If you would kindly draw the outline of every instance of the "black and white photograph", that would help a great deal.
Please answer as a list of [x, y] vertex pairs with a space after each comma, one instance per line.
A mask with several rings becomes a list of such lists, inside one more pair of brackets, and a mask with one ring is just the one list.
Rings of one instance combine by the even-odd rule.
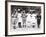
[[44, 33], [44, 4], [41, 4], [37, 3], [39, 4], [35, 3], [28, 3], [24, 2], [26, 3], [20, 2], [9, 2], [7, 3], [8, 7], [7, 5], [7, 10], [8, 16], [7, 14], [8, 19], [7, 17], [8, 21], [7, 25], [8, 27], [7, 26], [8, 30], [7, 28], [8, 31], [8, 35], [13, 35], [26, 34], [35, 34]]
[[40, 28], [41, 20], [41, 7], [39, 6], [17, 6], [11, 5], [11, 23], [12, 27], [11, 25], [12, 29], [16, 29], [15, 30], [19, 28], [21, 29], [25, 28], [23, 29], [30, 28]]

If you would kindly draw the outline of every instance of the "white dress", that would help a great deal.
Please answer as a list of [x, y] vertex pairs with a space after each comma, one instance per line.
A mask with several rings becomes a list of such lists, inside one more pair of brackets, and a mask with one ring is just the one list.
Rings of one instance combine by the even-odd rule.
[[31, 20], [31, 25], [35, 25], [36, 28], [37, 26], [37, 19], [36, 18], [37, 14], [32, 14], [31, 17], [32, 15]]
[[[36, 18], [37, 14], [28, 14], [26, 25], [28, 26], [35, 25], [37, 26], [37, 19]], [[33, 24], [34, 23], [36, 24]]]

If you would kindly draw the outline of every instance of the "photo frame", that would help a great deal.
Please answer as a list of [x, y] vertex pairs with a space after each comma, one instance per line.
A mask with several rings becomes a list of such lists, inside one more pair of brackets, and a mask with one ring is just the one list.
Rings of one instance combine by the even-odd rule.
[[34, 35], [45, 34], [45, 3], [41, 2], [34, 2], [20, 1], [13, 1], [7, 2], [6, 0], [5, 5], [5, 36], [17, 36], [30, 35]]

